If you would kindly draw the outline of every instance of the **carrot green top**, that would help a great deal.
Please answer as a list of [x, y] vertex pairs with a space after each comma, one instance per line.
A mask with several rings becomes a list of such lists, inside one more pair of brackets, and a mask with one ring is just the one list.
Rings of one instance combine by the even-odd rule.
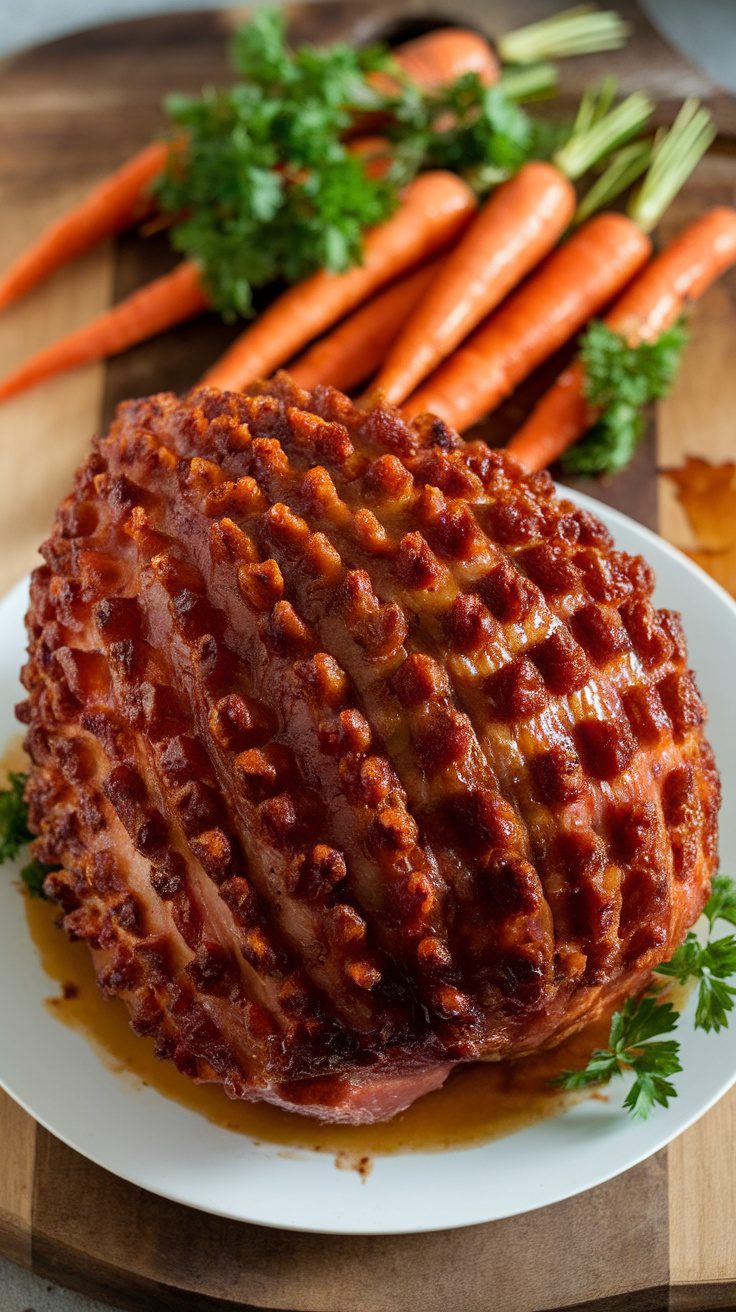
[[[570, 137], [574, 177], [639, 128], [651, 108], [644, 97], [633, 97], [611, 110], [612, 90], [587, 101], [573, 127], [531, 115], [518, 101], [550, 89], [554, 80], [549, 64], [507, 71], [496, 85], [489, 85], [474, 71], [427, 89], [411, 81], [385, 47], [287, 47], [282, 16], [276, 9], [258, 12], [233, 40], [232, 57], [237, 79], [229, 88], [205, 90], [199, 98], [170, 97], [167, 106], [178, 144], [156, 189], [159, 206], [172, 222], [171, 239], [175, 247], [197, 263], [212, 304], [227, 316], [252, 314], [254, 288], [280, 280], [293, 284], [321, 267], [337, 273], [360, 261], [364, 230], [386, 220], [398, 204], [400, 189], [424, 169], [448, 169], [461, 175], [480, 194], [508, 177], [530, 158], [546, 158]], [[387, 169], [371, 170], [360, 152], [350, 149], [350, 138], [376, 122], [389, 147]], [[545, 46], [536, 41], [533, 48], [543, 54]]]

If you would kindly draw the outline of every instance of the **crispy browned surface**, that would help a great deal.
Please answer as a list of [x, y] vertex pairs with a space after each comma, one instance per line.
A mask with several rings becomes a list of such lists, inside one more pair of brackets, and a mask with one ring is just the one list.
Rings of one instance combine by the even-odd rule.
[[633, 990], [672, 949], [702, 909], [714, 865], [718, 784], [678, 617], [651, 606], [652, 574], [643, 560], [618, 553], [600, 522], [556, 496], [547, 475], [524, 477], [500, 455], [423, 419], [407, 427], [394, 411], [360, 412], [333, 390], [299, 391], [284, 376], [243, 396], [206, 391], [128, 402], [79, 474], [33, 578], [24, 709], [33, 768], [28, 793], [38, 856], [65, 869], [47, 882], [66, 912], [66, 930], [89, 940], [103, 988], [123, 994], [138, 1030], [155, 1033], [160, 1050], [196, 1078], [222, 1081], [231, 1096], [261, 1097], [347, 1120], [381, 1118], [440, 1081], [457, 1060], [513, 1055], [557, 1039], [612, 998]]

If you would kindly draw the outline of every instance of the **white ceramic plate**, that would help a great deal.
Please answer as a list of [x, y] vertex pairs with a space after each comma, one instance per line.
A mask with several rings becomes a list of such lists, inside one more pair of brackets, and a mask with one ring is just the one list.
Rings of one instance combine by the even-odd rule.
[[[367, 1234], [415, 1232], [486, 1222], [547, 1205], [597, 1185], [653, 1154], [703, 1114], [736, 1080], [736, 1031], [711, 1036], [694, 1030], [686, 1015], [680, 1026], [684, 1072], [677, 1078], [679, 1097], [644, 1123], [633, 1123], [619, 1107], [624, 1090], [618, 1084], [610, 1102], [586, 1101], [502, 1140], [466, 1149], [378, 1157], [367, 1180], [350, 1170], [336, 1170], [332, 1155], [280, 1150], [218, 1127], [149, 1088], [137, 1088], [111, 1071], [81, 1035], [59, 1024], [42, 1005], [50, 987], [27, 932], [21, 897], [7, 867], [0, 872], [0, 1080], [4, 1088], [46, 1128], [91, 1160], [137, 1185], [175, 1201], [235, 1219], [304, 1231]], [[725, 802], [721, 819], [721, 861], [723, 869], [736, 872], [736, 702], [732, 690], [736, 659], [736, 605], [706, 575], [654, 535], [618, 513], [581, 497], [612, 529], [621, 548], [644, 554], [658, 572], [658, 601], [683, 612], [690, 645], [691, 660], [710, 711], [710, 734], [723, 778]], [[23, 618], [28, 587], [18, 586], [0, 605], [0, 744], [17, 729], [13, 717], [24, 647]]]

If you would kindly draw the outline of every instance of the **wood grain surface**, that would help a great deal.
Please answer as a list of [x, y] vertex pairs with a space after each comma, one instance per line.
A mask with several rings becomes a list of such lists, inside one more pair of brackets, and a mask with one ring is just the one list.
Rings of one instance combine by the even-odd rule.
[[[131, 1309], [289, 1309], [293, 1312], [489, 1312], [535, 1312], [579, 1308], [595, 1312], [736, 1308], [736, 1090], [667, 1150], [612, 1182], [556, 1206], [492, 1225], [430, 1235], [360, 1239], [292, 1234], [214, 1219], [145, 1194], [94, 1166], [41, 1129], [7, 1097], [0, 1097], [0, 1252], [46, 1276]], [[43, 223], [160, 128], [162, 90], [194, 90], [225, 75], [225, 36], [245, 11], [174, 16], [83, 32], [6, 63], [0, 84], [0, 265], [5, 265]], [[710, 292], [692, 315], [692, 343], [676, 388], [659, 410], [629, 472], [586, 489], [662, 532], [736, 590], [736, 277]], [[0, 409], [0, 590], [4, 591], [31, 567], [54, 510], [89, 442], [124, 396], [192, 384], [233, 332], [207, 317], [113, 361], [55, 380]], [[719, 142], [666, 219], [665, 234], [712, 202], [736, 202], [736, 103], [665, 45], [633, 6], [622, 5], [634, 22], [635, 36], [622, 54], [567, 62], [563, 76], [563, 109], [603, 67], [619, 75], [623, 89], [647, 88], [659, 101], [662, 120], [686, 93], [707, 98], [719, 123]], [[0, 317], [0, 356], [6, 368], [173, 262], [163, 242], [129, 237], [92, 253]], [[409, 36], [438, 20], [471, 21], [493, 34], [555, 9], [543, 0], [434, 0], [365, 0], [358, 4], [328, 2], [290, 9], [293, 34], [313, 40]], [[500, 440], [545, 381], [543, 373], [484, 430], [491, 440]]]

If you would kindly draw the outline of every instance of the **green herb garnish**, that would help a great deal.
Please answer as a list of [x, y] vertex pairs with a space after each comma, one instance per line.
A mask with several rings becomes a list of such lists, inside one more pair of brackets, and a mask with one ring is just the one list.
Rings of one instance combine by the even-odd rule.
[[633, 1071], [635, 1078], [623, 1104], [636, 1118], [645, 1119], [657, 1104], [665, 1106], [677, 1092], [669, 1077], [682, 1069], [679, 1059], [679, 1044], [673, 1039], [661, 1040], [657, 1036], [670, 1033], [677, 1027], [678, 1014], [670, 1003], [658, 1003], [654, 997], [649, 996], [638, 1000], [628, 999], [621, 1011], [614, 1013], [611, 1022], [608, 1048], [595, 1050], [585, 1069], [563, 1072], [555, 1081], [567, 1089], [580, 1089], [589, 1085], [608, 1083], [613, 1076]]
[[698, 997], [695, 1021], [696, 1028], [717, 1032], [728, 1026], [728, 1013], [733, 1010], [736, 1000], [736, 987], [726, 981], [736, 975], [736, 935], [728, 935], [717, 939], [713, 939], [713, 926], [720, 919], [736, 925], [736, 885], [728, 877], [720, 875], [714, 880], [713, 891], [704, 911], [708, 924], [708, 939], [703, 945], [692, 930], [669, 961], [657, 968], [659, 974], [672, 977], [683, 983], [690, 979], [698, 979]]
[[[207, 89], [200, 98], [170, 97], [166, 106], [174, 127], [184, 130], [183, 144], [173, 151], [170, 166], [156, 188], [159, 207], [172, 219], [171, 244], [199, 264], [213, 304], [225, 317], [253, 314], [253, 290], [280, 279], [293, 284], [321, 267], [337, 273], [361, 261], [363, 231], [387, 219], [399, 203], [399, 189], [424, 168], [448, 168], [462, 174], [481, 192], [507, 177], [533, 155], [540, 139], [529, 116], [516, 102], [514, 94], [538, 88], [538, 75], [506, 93], [500, 86], [487, 87], [471, 73], [436, 91], [423, 91], [408, 80], [385, 48], [340, 46], [288, 48], [282, 14], [276, 10], [261, 11], [235, 37], [231, 54], [238, 81], [226, 90]], [[364, 159], [350, 151], [350, 136], [366, 113], [376, 115], [391, 146], [391, 163], [384, 177], [371, 176]], [[376, 71], [391, 75], [376, 85], [368, 76]], [[549, 71], [544, 68], [543, 85], [549, 85]]]
[[485, 86], [475, 74], [465, 74], [449, 85], [434, 92], [424, 93], [408, 83], [391, 105], [391, 121], [386, 129], [393, 161], [391, 176], [401, 185], [423, 168], [446, 168], [461, 174], [481, 193], [507, 178], [535, 153], [536, 139], [535, 125], [527, 113], [499, 86]]
[[170, 97], [166, 104], [172, 123], [186, 131], [187, 147], [174, 153], [170, 167], [157, 186], [157, 198], [163, 212], [177, 219], [171, 233], [172, 244], [200, 263], [214, 304], [226, 315], [252, 313], [252, 289], [281, 277], [294, 282], [320, 266], [339, 271], [360, 260], [363, 229], [387, 218], [397, 203], [396, 187], [389, 181], [368, 178], [363, 161], [349, 152], [343, 140], [357, 111], [383, 109], [387, 98], [371, 90], [365, 75], [391, 65], [388, 55], [373, 48], [359, 49], [344, 45], [289, 51], [285, 44], [283, 15], [276, 10], [259, 12], [234, 38], [231, 55], [240, 80], [227, 90], [207, 89], [200, 98]]
[[676, 376], [687, 337], [685, 325], [679, 322], [663, 332], [655, 342], [629, 346], [624, 338], [599, 320], [592, 320], [582, 338], [579, 356], [585, 372], [585, 394], [590, 403], [601, 411], [598, 421], [582, 441], [568, 450], [562, 458], [562, 467], [566, 474], [598, 474], [615, 472], [626, 467], [644, 432], [644, 410], [647, 404], [666, 395]]
[[719, 874], [713, 880], [711, 894], [703, 912], [711, 929], [717, 920], [723, 920], [736, 926], [736, 882], [727, 875]]
[[[0, 864], [13, 859], [35, 837], [28, 828], [27, 817], [27, 807], [24, 797], [27, 774], [20, 772], [9, 772], [8, 776], [9, 784], [7, 788], [0, 790]], [[43, 882], [46, 876], [52, 868], [34, 859], [21, 869], [20, 876], [30, 896], [44, 897]]]
[[54, 867], [48, 866], [34, 858], [20, 870], [20, 877], [30, 897], [45, 899], [44, 884], [46, 877]]
[[[563, 1072], [554, 1082], [572, 1090], [609, 1082], [614, 1075], [634, 1072], [634, 1081], [624, 1101], [624, 1105], [636, 1118], [645, 1119], [657, 1105], [665, 1106], [678, 1092], [669, 1077], [681, 1071], [678, 1040], [660, 1038], [676, 1029], [680, 1017], [670, 1002], [659, 1002], [656, 994], [630, 1000], [612, 1016], [608, 1048], [595, 1050], [585, 1068]], [[736, 883], [726, 876], [720, 875], [714, 878], [712, 892], [703, 913], [708, 925], [708, 940], [703, 946], [692, 930], [669, 962], [657, 967], [657, 973], [676, 978], [683, 984], [692, 978], [700, 981], [694, 1027], [710, 1032], [725, 1028], [736, 999], [736, 987], [725, 982], [736, 974], [736, 936], [730, 935], [713, 940], [713, 925], [720, 919], [736, 925]]]
[[24, 798], [24, 791], [28, 775], [18, 772], [8, 772], [9, 787], [0, 791], [0, 864], [14, 858], [22, 848], [32, 841], [33, 836], [27, 826], [27, 808]]

